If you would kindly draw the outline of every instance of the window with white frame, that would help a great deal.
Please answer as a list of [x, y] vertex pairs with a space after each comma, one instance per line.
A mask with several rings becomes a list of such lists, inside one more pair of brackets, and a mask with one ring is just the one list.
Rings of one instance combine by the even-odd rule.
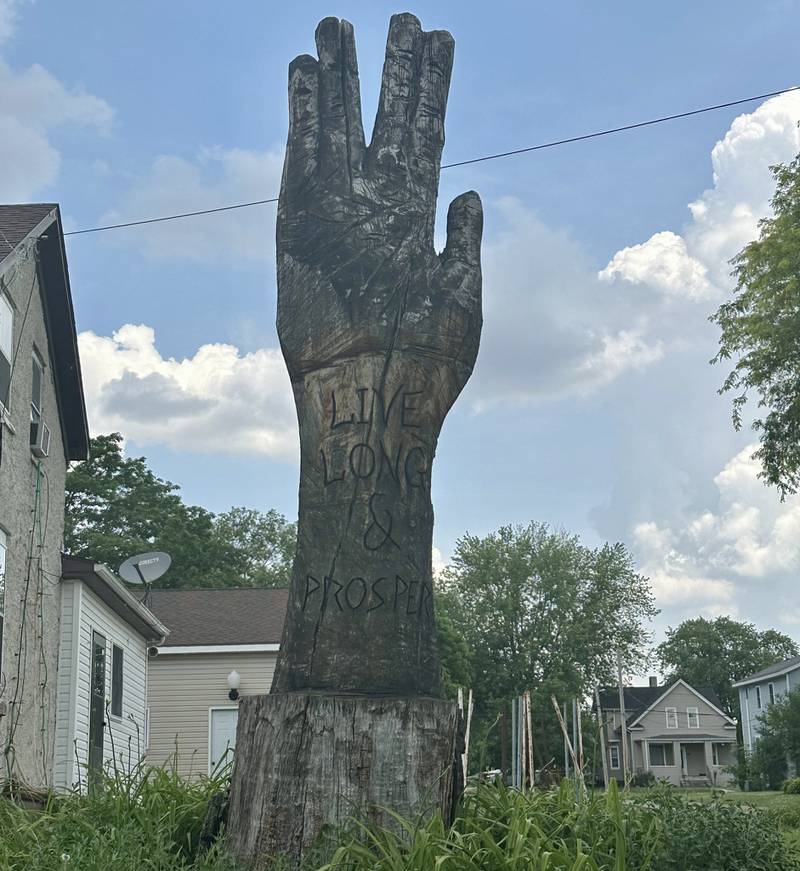
[[613, 769], [620, 769], [620, 749], [618, 743], [614, 742], [609, 744], [609, 753], [610, 767]]
[[32, 355], [31, 407], [30, 416], [30, 441], [31, 445], [35, 445], [37, 441], [38, 430], [42, 415], [42, 397], [44, 377], [44, 364], [35, 350]]
[[755, 691], [756, 689], [756, 703], [759, 710], [762, 706], [761, 690], [760, 686], [756, 686]]
[[668, 707], [665, 709], [666, 715], [666, 727], [669, 729], [678, 729], [678, 719], [677, 708], [673, 707]]
[[648, 746], [650, 765], [657, 767], [673, 766], [675, 764], [674, 753], [674, 745], [671, 743], [649, 743]]
[[687, 707], [686, 713], [687, 715], [687, 727], [691, 729], [698, 729], [700, 726], [700, 717], [698, 707]]
[[769, 703], [772, 704], [775, 702], [775, 697], [774, 684], [769, 682], [768, 687], [769, 699]]
[[13, 310], [8, 299], [0, 293], [0, 403], [5, 409], [9, 404], [9, 393], [11, 376], [13, 333]]
[[712, 743], [712, 763], [715, 767], [720, 765], [720, 755], [721, 745], [717, 743]]

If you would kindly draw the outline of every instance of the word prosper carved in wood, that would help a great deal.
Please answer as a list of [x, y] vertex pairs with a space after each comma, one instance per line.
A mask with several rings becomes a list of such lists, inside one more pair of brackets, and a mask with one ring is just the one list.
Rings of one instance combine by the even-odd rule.
[[322, 21], [316, 32], [318, 59], [303, 54], [291, 63], [289, 77], [290, 128], [278, 212], [278, 330], [295, 397], [302, 443], [298, 543], [288, 615], [273, 691], [324, 691], [404, 695], [439, 695], [440, 673], [435, 641], [431, 555], [433, 516], [430, 495], [432, 464], [443, 420], [472, 372], [481, 332], [480, 199], [473, 191], [459, 197], [449, 206], [446, 249], [437, 254], [432, 239], [454, 42], [446, 31], [424, 32], [414, 15], [392, 17], [375, 129], [368, 147], [362, 130], [357, 61], [351, 24], [333, 18]]

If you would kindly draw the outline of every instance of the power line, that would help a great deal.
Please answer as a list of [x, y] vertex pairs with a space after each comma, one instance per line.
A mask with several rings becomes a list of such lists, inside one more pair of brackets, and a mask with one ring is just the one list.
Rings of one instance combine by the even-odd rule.
[[[572, 137], [564, 138], [517, 149], [487, 155], [442, 165], [441, 169], [454, 168], [551, 148], [619, 133], [745, 104], [799, 90], [800, 86], [793, 86], [771, 92], [691, 110]], [[162, 222], [216, 213], [278, 202], [278, 197], [207, 209], [89, 228], [67, 232], [65, 236], [85, 234]]]

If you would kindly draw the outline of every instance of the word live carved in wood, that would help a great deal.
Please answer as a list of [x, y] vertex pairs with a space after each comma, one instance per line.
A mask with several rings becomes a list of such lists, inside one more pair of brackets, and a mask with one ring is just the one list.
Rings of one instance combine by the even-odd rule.
[[289, 75], [290, 128], [278, 210], [278, 330], [298, 413], [301, 448], [298, 539], [289, 609], [273, 690], [402, 695], [439, 695], [440, 680], [435, 638], [431, 559], [433, 512], [430, 496], [432, 465], [443, 420], [473, 371], [482, 326], [480, 250], [483, 211], [477, 193], [462, 194], [449, 207], [445, 249], [437, 254], [432, 240], [454, 42], [446, 31], [423, 32], [416, 17], [404, 13], [391, 19], [375, 129], [368, 147], [363, 134], [355, 44], [351, 24], [331, 17], [321, 22], [316, 33], [318, 59], [303, 54], [291, 63]]

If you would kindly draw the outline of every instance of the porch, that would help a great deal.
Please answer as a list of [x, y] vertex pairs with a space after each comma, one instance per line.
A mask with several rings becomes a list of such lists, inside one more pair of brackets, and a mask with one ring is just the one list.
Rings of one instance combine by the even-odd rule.
[[706, 734], [682, 735], [660, 735], [645, 739], [632, 736], [634, 768], [635, 772], [651, 772], [658, 780], [665, 780], [677, 786], [698, 787], [727, 786], [733, 778], [725, 769], [736, 761], [736, 747], [735, 736], [727, 737]]

